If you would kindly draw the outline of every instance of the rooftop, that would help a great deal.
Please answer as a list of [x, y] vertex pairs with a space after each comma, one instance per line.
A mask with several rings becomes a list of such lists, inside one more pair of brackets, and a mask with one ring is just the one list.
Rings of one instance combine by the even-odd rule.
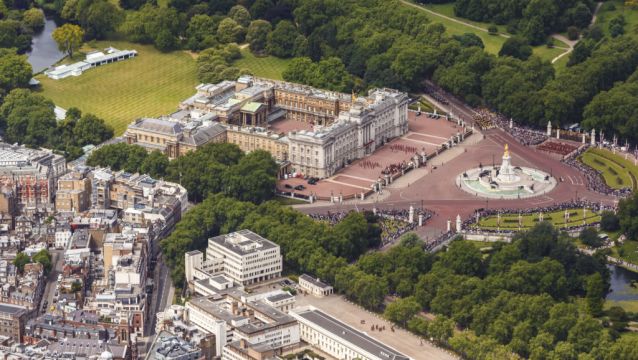
[[212, 244], [226, 248], [226, 249], [239, 255], [244, 255], [276, 248], [280, 247], [273, 242], [262, 237], [249, 230], [244, 229], [233, 233], [217, 236], [209, 239], [209, 246]]
[[361, 349], [381, 359], [394, 360], [409, 360], [409, 357], [406, 356], [363, 333], [314, 308], [309, 308], [305, 309], [298, 309], [292, 310], [292, 313], [306, 321], [311, 323], [320, 328], [331, 333], [335, 338], [340, 338]]

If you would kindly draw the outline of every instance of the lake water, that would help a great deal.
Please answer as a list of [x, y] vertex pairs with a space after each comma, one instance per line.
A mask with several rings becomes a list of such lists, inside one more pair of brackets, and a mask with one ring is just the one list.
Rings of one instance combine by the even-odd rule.
[[608, 265], [611, 273], [610, 280], [612, 290], [607, 296], [607, 300], [618, 301], [625, 301], [638, 300], [638, 288], [631, 287], [631, 281], [638, 281], [638, 274], [615, 265]]
[[43, 71], [64, 57], [63, 53], [59, 51], [56, 42], [52, 39], [51, 34], [57, 27], [53, 19], [47, 19], [45, 22], [45, 27], [41, 32], [33, 36], [32, 46], [32, 50], [27, 53], [29, 63], [33, 66], [33, 74]]

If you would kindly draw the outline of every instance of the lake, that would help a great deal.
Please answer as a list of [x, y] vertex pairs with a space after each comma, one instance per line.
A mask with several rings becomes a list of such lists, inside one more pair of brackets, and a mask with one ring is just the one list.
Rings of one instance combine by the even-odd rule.
[[52, 39], [51, 34], [58, 27], [53, 19], [46, 19], [44, 28], [41, 32], [34, 35], [33, 38], [31, 51], [27, 52], [29, 63], [33, 66], [33, 74], [43, 71], [64, 57], [63, 53], [59, 51], [56, 42]]
[[611, 291], [605, 299], [615, 301], [627, 301], [638, 300], [638, 289], [630, 286], [631, 281], [638, 281], [638, 274], [615, 265], [608, 265], [611, 275], [610, 277]]

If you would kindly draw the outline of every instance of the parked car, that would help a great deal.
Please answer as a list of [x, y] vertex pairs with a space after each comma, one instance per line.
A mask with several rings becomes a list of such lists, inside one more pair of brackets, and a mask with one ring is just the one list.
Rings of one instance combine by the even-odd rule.
[[302, 185], [298, 185], [293, 188], [296, 190], [304, 190], [305, 188], [306, 187]]
[[292, 189], [293, 188], [292, 185], [288, 184], [285, 184], [284, 187], [288, 189]]

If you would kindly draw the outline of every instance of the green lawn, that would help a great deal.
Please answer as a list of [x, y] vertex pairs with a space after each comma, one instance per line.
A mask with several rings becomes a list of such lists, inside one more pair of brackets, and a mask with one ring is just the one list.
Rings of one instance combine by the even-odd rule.
[[[71, 77], [60, 80], [53, 80], [43, 75], [36, 77], [42, 84], [41, 94], [51, 99], [57, 105], [63, 108], [77, 107], [84, 112], [92, 113], [104, 119], [115, 128], [116, 135], [121, 135], [129, 123], [140, 117], [149, 116], [157, 116], [170, 113], [176, 110], [180, 101], [194, 94], [197, 83], [195, 62], [191, 56], [183, 52], [162, 53], [150, 46], [118, 41], [96, 43], [96, 47], [101, 48], [112, 46], [121, 49], [134, 49], [139, 52], [136, 58], [123, 61], [88, 70], [79, 77]], [[91, 50], [85, 47], [84, 51]]]
[[604, 306], [605, 310], [613, 306], [618, 306], [622, 308], [627, 312], [638, 312], [638, 301], [616, 301], [606, 300]]
[[[443, 15], [454, 18], [458, 18], [454, 13], [454, 4], [452, 1], [451, 3], [439, 4], [426, 4], [422, 6]], [[459, 18], [463, 21], [467, 23], [487, 29], [489, 26], [493, 25], [497, 27], [500, 33], [507, 34], [509, 35], [505, 25], [500, 25], [488, 23], [474, 21], [467, 19], [463, 18]]]
[[289, 198], [289, 197], [276, 196], [273, 200], [278, 202], [283, 205], [292, 205], [307, 204], [308, 202], [298, 199]]
[[[615, 188], [621, 188], [616, 185], [619, 181], [615, 178], [620, 178], [625, 185], [620, 187], [632, 187], [635, 191], [638, 187], [638, 167], [634, 165], [632, 161], [626, 160], [622, 156], [615, 154], [608, 150], [595, 148], [591, 148], [580, 158], [586, 165], [594, 167], [595, 169], [603, 171], [603, 176], [608, 186]], [[599, 159], [593, 166], [587, 163], [590, 156], [593, 159]], [[604, 168], [599, 162], [605, 163]], [[614, 170], [618, 175], [614, 174]]]
[[[473, 33], [481, 38], [485, 46], [485, 51], [497, 55], [506, 39], [505, 37], [497, 35], [491, 35], [486, 32], [478, 30], [472, 27], [453, 21], [441, 16], [426, 12], [427, 16], [434, 22], [440, 23], [444, 25], [448, 34], [453, 35], [461, 35], [467, 33]], [[453, 12], [450, 16], [450, 10], [451, 8], [448, 3], [447, 5], [438, 5], [435, 10], [431, 5], [427, 6], [437, 13], [440, 7], [444, 10], [440, 13], [453, 18]], [[486, 27], [480, 25], [486, 25], [477, 23], [477, 26]], [[467, 22], [465, 19], [459, 18], [459, 20]], [[415, 5], [420, 7], [422, 5]]]
[[[494, 54], [498, 54], [503, 44], [508, 39], [499, 35], [491, 35], [484, 31], [479, 30], [470, 26], [456, 22], [439, 15], [433, 14], [428, 12], [427, 15], [432, 21], [441, 23], [446, 27], [447, 31], [450, 35], [460, 35], [466, 33], [473, 33], [481, 38], [485, 46], [485, 50], [489, 53]], [[461, 21], [485, 29], [494, 24], [473, 21], [455, 16], [453, 3], [447, 3], [445, 4], [435, 4], [419, 5], [438, 14], [453, 18]], [[537, 46], [533, 48], [534, 54], [544, 60], [550, 61], [566, 50], [561, 48], [567, 48], [568, 46], [560, 41], [555, 39], [556, 48], [549, 48], [545, 45]], [[510, 36], [512, 35], [507, 33], [506, 26], [502, 25], [496, 25], [500, 33]]]
[[632, 180], [628, 172], [619, 165], [597, 154], [590, 150], [581, 155], [579, 159], [582, 163], [602, 173], [602, 175], [607, 185], [614, 189], [619, 189], [632, 187]]
[[246, 48], [241, 50], [242, 58], [235, 61], [233, 65], [238, 67], [241, 69], [248, 69], [256, 76], [279, 80], [282, 80], [282, 73], [287, 67], [291, 60], [292, 59], [281, 59], [273, 56], [257, 57], [251, 53], [249, 49]]
[[[555, 43], [557, 47], [549, 48], [545, 45], [537, 46], [533, 48], [533, 54], [541, 58], [542, 59], [550, 62], [555, 58], [566, 51], [567, 51], [567, 46], [563, 43], [556, 40]], [[569, 55], [566, 55], [563, 58], [569, 59]]]
[[[557, 211], [543, 214], [543, 220], [551, 222], [556, 228], [563, 228], [567, 226], [575, 226], [582, 225], [584, 219], [587, 224], [594, 223], [600, 221], [600, 216], [596, 213], [588, 209], [584, 218], [583, 208], [569, 210], [570, 217], [566, 225], [564, 217], [564, 211]], [[500, 227], [498, 224], [498, 220], [497, 216], [491, 216], [479, 219], [478, 227], [483, 229], [494, 230], [499, 228], [502, 230], [518, 230], [518, 214], [506, 214], [501, 216], [500, 221]], [[532, 227], [538, 223], [539, 217], [539, 213], [522, 215], [522, 224], [521, 228], [524, 230]], [[471, 225], [476, 227], [476, 224]]]
[[621, 258], [621, 259], [633, 264], [638, 264], [638, 241], [632, 241], [628, 240], [623, 242], [622, 246], [615, 246], [611, 248], [612, 252], [611, 256]]
[[[612, 0], [614, 1], [609, 1], [600, 9], [596, 23], [603, 31], [607, 35], [609, 35], [609, 24], [610, 20], [621, 14], [624, 16], [626, 23], [624, 27], [625, 34], [633, 34], [634, 36], [637, 34], [635, 29], [638, 24], [638, 9], [631, 9], [624, 6], [624, 1], [620, 0]], [[609, 10], [611, 3], [616, 10]]]

